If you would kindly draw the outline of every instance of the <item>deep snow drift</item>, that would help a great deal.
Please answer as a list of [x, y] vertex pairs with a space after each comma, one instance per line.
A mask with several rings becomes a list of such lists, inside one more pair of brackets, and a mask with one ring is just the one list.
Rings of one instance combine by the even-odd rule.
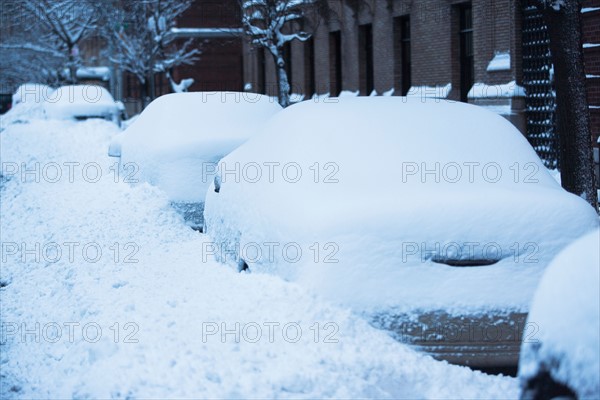
[[[2, 267], [0, 271], [2, 334], [0, 366], [1, 373], [0, 398], [107, 398], [111, 397], [310, 398], [320, 397], [435, 398], [517, 398], [516, 379], [489, 376], [420, 355], [348, 312], [324, 302], [297, 286], [271, 276], [236, 273], [201, 253], [207, 237], [187, 228], [180, 217], [170, 208], [166, 195], [148, 184], [130, 185], [122, 181], [136, 177], [116, 175], [114, 161], [106, 156], [106, 148], [118, 129], [107, 121], [35, 121], [10, 126], [0, 134], [0, 160], [8, 180], [2, 179], [1, 200]], [[239, 340], [235, 340], [236, 323], [240, 323]], [[21, 174], [24, 170], [40, 172], [37, 181], [35, 173]], [[222, 328], [234, 331], [222, 338]], [[262, 334], [256, 339], [259, 326]]]

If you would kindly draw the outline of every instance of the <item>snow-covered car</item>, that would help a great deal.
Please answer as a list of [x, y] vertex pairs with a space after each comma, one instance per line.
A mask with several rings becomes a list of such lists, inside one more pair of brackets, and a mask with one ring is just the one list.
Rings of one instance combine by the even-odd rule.
[[83, 120], [93, 118], [98, 118], [111, 121], [119, 125], [120, 123], [121, 107], [104, 87], [97, 85], [72, 85], [60, 87], [52, 93], [52, 95], [46, 98], [43, 104], [44, 111], [47, 118], [56, 119], [68, 119]]
[[519, 367], [519, 375], [523, 388], [522, 399], [576, 398], [583, 399], [600, 399], [600, 231], [597, 230], [586, 235], [571, 245], [558, 255], [548, 268], [535, 294], [527, 322], [536, 328], [532, 336], [523, 341]]
[[394, 97], [330, 99], [328, 103], [304, 102], [291, 106], [269, 120], [260, 133], [220, 161], [219, 170], [205, 198], [205, 230], [214, 242], [204, 250], [240, 270], [272, 273], [298, 283], [371, 319], [375, 325], [388, 329], [402, 341], [412, 343], [439, 358], [472, 366], [509, 367], [516, 373], [521, 336], [530, 300], [546, 265], [562, 247], [598, 225], [597, 213], [584, 200], [563, 190], [551, 176], [521, 133], [509, 121], [480, 107], [462, 103]]
[[52, 87], [43, 84], [35, 83], [27, 83], [19, 86], [16, 91], [12, 94], [10, 109], [0, 119], [0, 132], [4, 130], [8, 126], [15, 123], [28, 123], [31, 119], [45, 118], [43, 106], [45, 101], [52, 98], [55, 91]]
[[25, 103], [40, 104], [47, 99], [51, 98], [55, 90], [55, 89], [47, 85], [38, 83], [27, 83], [19, 86], [15, 92], [12, 96], [12, 107]]
[[217, 162], [223, 157], [250, 138], [265, 121], [281, 110], [280, 105], [267, 96], [249, 93], [223, 92], [192, 92], [190, 93], [176, 93], [162, 96], [153, 101], [123, 133], [116, 136], [109, 146], [109, 156], [120, 157], [121, 166], [135, 169], [134, 179], [151, 183], [164, 191], [176, 209], [182, 212], [188, 224], [196, 229], [201, 229], [204, 200], [207, 189], [213, 180]]

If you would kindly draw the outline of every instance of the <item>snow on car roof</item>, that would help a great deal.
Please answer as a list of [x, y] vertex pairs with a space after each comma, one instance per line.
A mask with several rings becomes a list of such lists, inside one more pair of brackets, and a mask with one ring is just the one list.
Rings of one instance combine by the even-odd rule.
[[222, 149], [212, 147], [216, 142], [225, 143], [237, 142], [248, 137], [256, 130], [256, 125], [262, 123], [282, 108], [267, 96], [251, 93], [223, 92], [191, 92], [189, 93], [177, 93], [161, 96], [148, 105], [137, 120], [124, 132], [123, 147], [124, 154], [128, 151], [128, 146], [142, 146], [150, 151], [167, 151], [167, 149], [183, 151], [190, 150], [189, 146], [202, 146], [205, 152], [223, 155], [232, 150], [227, 143], [226, 153], [222, 153]]
[[[339, 167], [338, 177], [346, 182], [362, 182], [371, 185], [388, 185], [393, 182], [417, 187], [422, 191], [431, 186], [445, 185], [449, 187], [474, 188], [482, 181], [497, 186], [513, 187], [534, 179], [542, 186], [558, 188], [557, 184], [545, 170], [541, 161], [522, 134], [506, 119], [477, 106], [450, 101], [399, 97], [380, 97], [372, 98], [359, 97], [331, 99], [326, 103], [304, 102], [291, 106], [269, 121], [262, 133], [231, 154], [231, 159], [250, 161], [256, 157], [303, 163], [310, 163], [318, 160], [335, 162]], [[382, 167], [375, 174], [367, 167], [374, 163]], [[431, 173], [437, 167], [440, 174]]]
[[224, 92], [193, 92], [164, 95], [154, 100], [127, 129], [120, 140], [122, 164], [133, 163], [140, 169], [137, 178], [153, 184], [166, 191], [172, 201], [203, 202], [206, 191], [213, 178], [209, 171], [216, 170], [215, 163], [252, 136], [261, 125], [270, 117], [281, 110], [281, 106], [267, 96], [250, 93]]
[[62, 119], [67, 119], [77, 117], [105, 117], [117, 113], [118, 107], [110, 93], [104, 87], [97, 85], [71, 85], [61, 87], [57, 89], [46, 100], [43, 105], [46, 115], [51, 118]]
[[55, 89], [47, 85], [38, 83], [26, 83], [19, 86], [15, 92], [12, 97], [13, 106], [25, 102], [41, 103], [42, 102], [52, 95]]
[[108, 103], [109, 104], [114, 104], [114, 99], [108, 90], [99, 85], [71, 85], [67, 86], [63, 86], [56, 89], [52, 96], [45, 100], [49, 103], [77, 103], [100, 104]]

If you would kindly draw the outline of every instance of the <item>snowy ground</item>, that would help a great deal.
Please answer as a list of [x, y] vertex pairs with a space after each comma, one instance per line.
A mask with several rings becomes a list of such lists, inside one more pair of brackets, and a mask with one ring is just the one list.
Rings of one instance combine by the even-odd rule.
[[[114, 160], [106, 156], [107, 145], [117, 129], [106, 121], [79, 122], [35, 121], [28, 124], [15, 124], [0, 133], [0, 158], [5, 174], [18, 172], [0, 184], [1, 214], [2, 267], [0, 271], [2, 336], [0, 344], [0, 398], [207, 398], [349, 398], [366, 397], [389, 398], [517, 398], [518, 391], [516, 379], [488, 375], [440, 362], [419, 354], [392, 339], [348, 311], [332, 306], [294, 285], [273, 277], [257, 274], [239, 274], [200, 254], [205, 236], [189, 229], [159, 190], [146, 184], [129, 185], [122, 174], [115, 179]], [[39, 183], [32, 172], [23, 178], [19, 173], [34, 168], [39, 165]]]

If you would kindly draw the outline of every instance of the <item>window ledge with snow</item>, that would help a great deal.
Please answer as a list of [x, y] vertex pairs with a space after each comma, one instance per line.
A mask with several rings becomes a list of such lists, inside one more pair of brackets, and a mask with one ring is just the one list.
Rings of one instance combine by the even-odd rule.
[[487, 72], [506, 71], [510, 70], [511, 66], [511, 58], [509, 52], [500, 52], [495, 54], [494, 58], [491, 60], [487, 67]]
[[525, 89], [514, 81], [503, 84], [491, 85], [483, 83], [475, 83], [468, 94], [468, 99], [495, 99], [504, 98], [525, 97]]
[[451, 82], [443, 86], [412, 86], [407, 93], [405, 97], [433, 98], [444, 99], [448, 97], [449, 94], [452, 89]]

